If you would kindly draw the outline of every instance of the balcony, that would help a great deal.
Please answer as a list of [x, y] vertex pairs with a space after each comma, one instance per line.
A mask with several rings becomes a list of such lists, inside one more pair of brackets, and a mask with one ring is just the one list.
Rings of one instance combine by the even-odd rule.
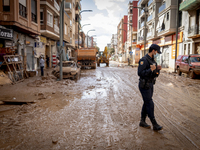
[[183, 1], [180, 5], [179, 10], [184, 11], [193, 10], [199, 6], [200, 5], [199, 0], [187, 0]]
[[150, 22], [148, 21], [152, 20], [153, 15], [152, 14], [147, 18], [147, 22]]
[[149, 7], [150, 5], [153, 1], [154, 0], [149, 0], [148, 5]]
[[139, 16], [141, 16], [144, 12], [143, 8], [142, 10], [139, 11]]
[[67, 2], [65, 2], [65, 11], [68, 13], [72, 13], [72, 10], [71, 3]]
[[200, 34], [199, 27], [196, 25], [189, 27], [188, 32], [188, 38], [191, 38], [198, 37], [196, 36]]
[[144, 22], [141, 23], [141, 29], [144, 25]]
[[54, 31], [59, 34], [59, 28], [55, 23], [54, 26]]
[[163, 11], [166, 7], [166, 3], [165, 3], [159, 7], [159, 13]]
[[151, 37], [152, 36], [152, 32], [148, 32], [147, 34], [147, 38]]
[[55, 1], [57, 0], [54, 0], [54, 6], [59, 13], [60, 9], [60, 8], [57, 2]]

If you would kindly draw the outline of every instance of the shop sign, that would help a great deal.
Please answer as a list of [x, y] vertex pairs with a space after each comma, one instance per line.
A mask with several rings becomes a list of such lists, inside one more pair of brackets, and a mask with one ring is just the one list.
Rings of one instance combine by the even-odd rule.
[[51, 39], [50, 43], [51, 41], [51, 45], [54, 45], [52, 46], [56, 45], [55, 41], [52, 41]]
[[172, 40], [172, 35], [165, 37], [165, 45], [171, 45], [173, 43]]
[[0, 28], [0, 38], [9, 39], [13, 39], [13, 30], [11, 29], [6, 29]]
[[160, 46], [164, 46], [165, 44], [165, 38], [164, 37], [160, 39], [161, 43], [160, 41]]
[[26, 45], [30, 45], [30, 41], [26, 41]]
[[161, 44], [161, 39], [159, 39], [154, 41], [153, 40], [153, 44], [156, 44], [160, 46]]
[[[60, 46], [60, 42], [58, 40], [57, 44], [58, 48]], [[63, 48], [65, 46], [65, 42], [63, 42]]]
[[13, 46], [13, 42], [11, 41], [5, 41], [5, 47], [12, 47]]
[[136, 51], [139, 51], [141, 46], [140, 45], [136, 45]]
[[[171, 58], [171, 59], [175, 59], [175, 54], [176, 48], [176, 44], [172, 45]], [[179, 50], [179, 44], [177, 44], [177, 56], [178, 58]]]
[[[177, 42], [179, 43], [183, 42], [183, 32], [179, 32], [181, 33], [178, 33], [178, 38]], [[173, 37], [173, 44], [177, 43], [176, 42], [176, 34], [174, 34]]]
[[47, 43], [47, 39], [44, 37], [40, 36], [40, 42], [41, 42], [45, 44]]

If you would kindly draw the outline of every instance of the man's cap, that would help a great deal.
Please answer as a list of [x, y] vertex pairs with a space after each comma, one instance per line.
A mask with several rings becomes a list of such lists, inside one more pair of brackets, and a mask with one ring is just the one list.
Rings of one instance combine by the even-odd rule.
[[156, 44], [152, 44], [150, 47], [157, 51], [160, 55], [161, 54], [160, 47], [160, 46]]

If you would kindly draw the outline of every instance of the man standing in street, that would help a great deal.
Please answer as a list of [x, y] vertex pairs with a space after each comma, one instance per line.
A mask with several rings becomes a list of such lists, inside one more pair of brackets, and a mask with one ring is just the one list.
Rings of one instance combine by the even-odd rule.
[[156, 78], [157, 77], [159, 76], [161, 68], [161, 66], [156, 63], [154, 59], [154, 55], [158, 54], [157, 53], [161, 54], [160, 48], [161, 47], [155, 44], [152, 44], [149, 49], [149, 53], [140, 59], [138, 69], [138, 76], [140, 76], [139, 83], [139, 89], [141, 93], [143, 100], [144, 103], [143, 104], [141, 114], [141, 120], [139, 126], [147, 128], [150, 128], [150, 124], [149, 126], [145, 121], [147, 114], [153, 125], [153, 130], [159, 131], [157, 130], [162, 130], [163, 127], [157, 124], [154, 114], [154, 103], [152, 98], [153, 94], [153, 85], [155, 84]]
[[44, 61], [43, 56], [41, 56], [40, 63], [41, 72], [41, 76], [44, 76], [44, 71], [43, 73], [44, 65]]

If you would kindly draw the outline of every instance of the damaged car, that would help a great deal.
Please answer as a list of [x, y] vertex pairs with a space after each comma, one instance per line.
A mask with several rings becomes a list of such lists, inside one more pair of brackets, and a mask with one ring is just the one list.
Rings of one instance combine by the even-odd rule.
[[[79, 66], [76, 62], [72, 61], [63, 61], [62, 65], [63, 77], [63, 78], [68, 79], [66, 78], [74, 79], [78, 79], [80, 78], [81, 70], [81, 66]], [[60, 76], [60, 61], [57, 66], [56, 66], [52, 72], [52, 74], [56, 76], [58, 79]]]

